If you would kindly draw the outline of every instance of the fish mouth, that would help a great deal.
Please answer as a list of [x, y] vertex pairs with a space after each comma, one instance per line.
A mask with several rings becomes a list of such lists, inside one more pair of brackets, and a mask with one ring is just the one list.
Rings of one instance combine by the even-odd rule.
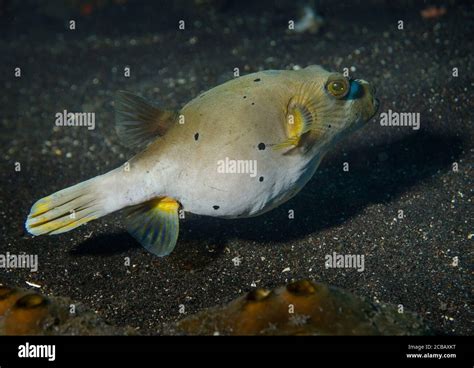
[[380, 100], [378, 98], [374, 98], [373, 96], [372, 101], [372, 112], [367, 120], [369, 121], [370, 120], [375, 116], [379, 108], [380, 104]]
[[373, 101], [374, 110], [373, 114], [371, 118], [376, 114], [379, 108], [380, 104], [380, 100], [378, 98], [374, 98]]

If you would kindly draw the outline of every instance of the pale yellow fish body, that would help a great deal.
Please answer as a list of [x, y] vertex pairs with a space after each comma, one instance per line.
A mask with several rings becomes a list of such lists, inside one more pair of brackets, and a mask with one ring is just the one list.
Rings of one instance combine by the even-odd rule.
[[[237, 78], [214, 88], [193, 99], [178, 112], [169, 112], [149, 106], [146, 102], [129, 94], [123, 95], [118, 104], [118, 133], [129, 145], [146, 147], [122, 167], [38, 201], [33, 208], [27, 223], [28, 230], [34, 234], [64, 232], [92, 219], [127, 207], [131, 208], [128, 225], [129, 231], [148, 249], [158, 255], [168, 254], [176, 243], [180, 209], [202, 215], [230, 218], [255, 216], [274, 208], [294, 196], [312, 177], [325, 153], [340, 139], [361, 126], [372, 117], [378, 107], [372, 89], [366, 81], [351, 81], [336, 73], [330, 73], [316, 65], [297, 71], [264, 71]], [[51, 217], [62, 215], [71, 208], [81, 214], [74, 221]]]
[[[305, 74], [288, 71], [270, 73], [262, 72], [238, 78], [208, 91], [184, 106], [180, 113], [184, 119], [182, 124], [176, 124], [162, 137], [151, 144], [147, 150], [130, 161], [141, 172], [149, 171], [149, 175], [156, 177], [159, 189], [154, 195], [165, 194], [179, 200], [184, 210], [198, 214], [221, 217], [242, 217], [259, 214], [295, 194], [313, 174], [321, 156], [319, 152], [313, 151], [303, 154], [284, 155], [282, 151], [275, 150], [274, 146], [288, 139], [285, 128], [288, 102], [305, 80]], [[233, 173], [218, 172], [219, 162], [240, 161], [244, 165], [256, 167], [255, 172]]]

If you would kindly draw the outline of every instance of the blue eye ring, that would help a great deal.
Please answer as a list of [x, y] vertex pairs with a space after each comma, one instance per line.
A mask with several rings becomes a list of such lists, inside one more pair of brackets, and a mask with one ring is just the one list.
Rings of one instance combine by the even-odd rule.
[[362, 96], [363, 92], [363, 89], [361, 85], [358, 80], [351, 79], [350, 82], [350, 87], [349, 92], [347, 95], [347, 99], [356, 99]]

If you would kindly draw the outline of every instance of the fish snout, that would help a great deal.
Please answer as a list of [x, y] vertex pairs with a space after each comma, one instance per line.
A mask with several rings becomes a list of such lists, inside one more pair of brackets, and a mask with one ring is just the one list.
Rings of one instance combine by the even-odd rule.
[[357, 80], [356, 80], [362, 87], [364, 91], [364, 95], [368, 95], [372, 97], [374, 97], [376, 93], [376, 87], [365, 80], [359, 79]]
[[376, 87], [365, 80], [360, 79], [356, 81], [358, 81], [362, 87], [364, 92], [364, 97], [362, 98], [366, 101], [364, 102], [365, 118], [366, 121], [370, 120], [376, 113], [378, 110], [380, 103], [379, 99], [376, 98]]

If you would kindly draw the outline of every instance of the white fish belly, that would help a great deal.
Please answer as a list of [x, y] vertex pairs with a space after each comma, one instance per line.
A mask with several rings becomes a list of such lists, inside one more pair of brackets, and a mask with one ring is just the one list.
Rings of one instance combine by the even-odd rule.
[[295, 195], [309, 180], [316, 170], [320, 160], [316, 157], [310, 158], [296, 157], [286, 157], [281, 161], [265, 160], [256, 160], [256, 171], [246, 172], [234, 172], [232, 165], [229, 161], [224, 172], [220, 170], [218, 160], [213, 163], [195, 170], [189, 168], [180, 172], [181, 179], [177, 182], [175, 181], [172, 195], [180, 201], [185, 211], [203, 215], [228, 218], [249, 217], [263, 213], [283, 203]]

